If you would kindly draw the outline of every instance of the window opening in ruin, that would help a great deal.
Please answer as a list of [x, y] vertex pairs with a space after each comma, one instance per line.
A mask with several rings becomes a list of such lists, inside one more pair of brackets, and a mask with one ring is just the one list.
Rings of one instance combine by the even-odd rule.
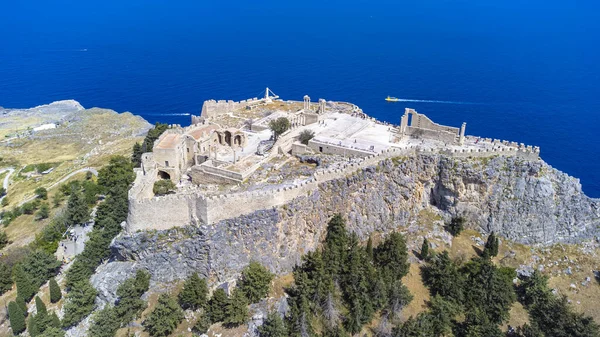
[[165, 161], [165, 166], [168, 167], [169, 166], [169, 162], [167, 161]]
[[407, 126], [412, 126], [412, 120], [413, 114], [411, 113], [408, 114]]
[[319, 147], [319, 150], [322, 154], [323, 150], [323, 147]]

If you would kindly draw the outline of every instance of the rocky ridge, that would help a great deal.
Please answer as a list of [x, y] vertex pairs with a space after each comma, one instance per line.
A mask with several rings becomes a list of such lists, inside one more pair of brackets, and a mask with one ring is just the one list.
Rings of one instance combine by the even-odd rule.
[[178, 228], [164, 231], [149, 231], [120, 235], [111, 245], [113, 261], [99, 268], [91, 283], [100, 291], [100, 301], [113, 301], [116, 286], [140, 268], [149, 270], [152, 275], [152, 287], [157, 290], [196, 271], [208, 278], [213, 285], [221, 285], [235, 278], [252, 258], [279, 274], [288, 273], [307, 251], [314, 250], [323, 238], [328, 219], [335, 213], [345, 214], [348, 228], [365, 240], [371, 233], [385, 234], [394, 231], [409, 231], [423, 209], [437, 214], [447, 221], [456, 215], [466, 217], [468, 227], [484, 233], [494, 231], [515, 242], [544, 245], [559, 242], [567, 243], [596, 238], [599, 232], [600, 216], [600, 200], [589, 198], [583, 194], [578, 180], [551, 167], [543, 161], [527, 161], [512, 157], [498, 157], [478, 159], [456, 159], [438, 155], [421, 155], [414, 157], [404, 157], [383, 161], [379, 165], [360, 170], [349, 176], [322, 184], [317, 190], [281, 207], [263, 210], [208, 226]]

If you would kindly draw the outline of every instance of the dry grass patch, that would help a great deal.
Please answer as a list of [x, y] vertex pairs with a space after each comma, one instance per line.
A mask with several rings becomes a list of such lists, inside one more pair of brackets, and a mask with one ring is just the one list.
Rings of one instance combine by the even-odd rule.
[[413, 300], [402, 310], [402, 317], [403, 321], [424, 311], [427, 309], [427, 303], [430, 299], [429, 290], [424, 286], [421, 275], [419, 264], [410, 264], [409, 272], [402, 280], [403, 284], [407, 287], [413, 296]]

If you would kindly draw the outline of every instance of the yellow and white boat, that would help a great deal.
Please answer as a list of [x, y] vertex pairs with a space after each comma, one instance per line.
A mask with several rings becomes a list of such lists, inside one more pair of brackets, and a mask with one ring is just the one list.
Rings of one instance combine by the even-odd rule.
[[395, 97], [387, 96], [387, 98], [385, 98], [386, 101], [391, 102], [396, 102], [400, 101], [400, 99]]

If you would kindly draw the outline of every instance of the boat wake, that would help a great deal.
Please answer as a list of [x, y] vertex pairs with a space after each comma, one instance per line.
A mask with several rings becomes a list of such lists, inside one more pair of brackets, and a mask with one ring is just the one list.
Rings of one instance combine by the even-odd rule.
[[192, 114], [188, 113], [147, 113], [143, 115], [150, 116], [189, 116]]
[[407, 102], [426, 103], [447, 104], [468, 105], [474, 105], [483, 104], [481, 103], [471, 102], [453, 101], [433, 100], [427, 100], [413, 99], [399, 98], [395, 101], [400, 102]]

